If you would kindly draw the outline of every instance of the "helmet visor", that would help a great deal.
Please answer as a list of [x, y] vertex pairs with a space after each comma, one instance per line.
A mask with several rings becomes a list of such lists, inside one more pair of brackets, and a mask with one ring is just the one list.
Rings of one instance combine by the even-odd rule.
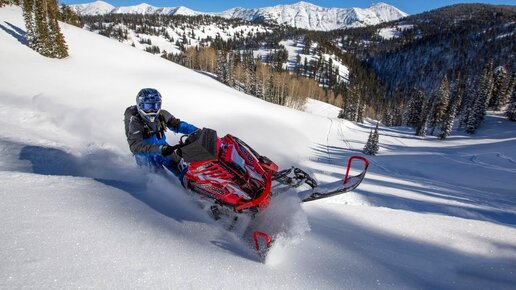
[[147, 113], [155, 113], [159, 111], [161, 106], [161, 102], [153, 102], [151, 103], [142, 103], [140, 107], [141, 110]]

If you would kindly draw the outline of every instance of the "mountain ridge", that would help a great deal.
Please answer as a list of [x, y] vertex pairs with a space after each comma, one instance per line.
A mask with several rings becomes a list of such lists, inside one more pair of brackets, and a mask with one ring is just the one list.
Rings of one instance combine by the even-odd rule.
[[186, 16], [207, 15], [218, 16], [223, 18], [232, 19], [236, 18], [251, 21], [262, 21], [304, 29], [322, 31], [327, 31], [337, 29], [352, 27], [360, 27], [372, 25], [395, 20], [408, 16], [408, 14], [391, 5], [381, 2], [372, 5], [367, 8], [331, 8], [321, 7], [308, 2], [302, 1], [289, 5], [279, 5], [268, 7], [247, 9], [240, 7], [231, 8], [220, 12], [204, 12], [196, 11], [184, 6], [172, 7], [157, 7], [144, 3], [132, 6], [126, 6], [116, 7], [104, 1], [97, 1], [89, 3], [69, 6], [80, 16], [93, 15], [118, 14], [148, 14], [181, 15]]

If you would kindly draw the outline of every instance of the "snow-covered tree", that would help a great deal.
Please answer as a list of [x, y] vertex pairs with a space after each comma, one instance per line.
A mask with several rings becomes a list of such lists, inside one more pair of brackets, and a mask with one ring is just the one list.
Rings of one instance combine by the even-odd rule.
[[59, 7], [56, 0], [47, 0], [48, 18], [49, 30], [49, 34], [51, 45], [50, 52], [51, 50], [51, 56], [55, 58], [64, 58], [68, 56], [68, 48], [65, 41], [64, 36], [61, 31], [58, 23], [59, 13]]
[[427, 134], [430, 112], [433, 102], [432, 98], [431, 98], [426, 101], [421, 114], [420, 117], [419, 121], [415, 129], [416, 129], [416, 136], [418, 136], [425, 137]]
[[506, 111], [506, 115], [510, 121], [516, 121], [516, 79], [515, 77], [516, 73], [513, 73], [511, 80], [511, 84], [508, 91], [508, 95], [511, 95], [511, 99], [508, 106]]
[[435, 94], [434, 99], [432, 110], [432, 114], [430, 116], [430, 125], [432, 128], [431, 134], [433, 135], [436, 127], [439, 126], [444, 119], [448, 105], [449, 101], [449, 84], [448, 79], [446, 76], [441, 82], [440, 86]]
[[456, 113], [461, 101], [461, 97], [460, 95], [456, 95], [452, 102], [450, 104], [446, 112], [445, 117], [442, 124], [440, 134], [439, 132], [438, 138], [442, 140], [446, 139], [451, 133], [453, 127], [453, 123], [455, 119]]
[[492, 73], [492, 63], [490, 63], [484, 70], [483, 74], [480, 80], [479, 86], [479, 90], [478, 90], [474, 100], [471, 104], [471, 110], [469, 114], [466, 126], [466, 132], [470, 134], [474, 134], [484, 119], [486, 113], [488, 102], [490, 98], [492, 91], [493, 86]]
[[50, 57], [52, 52], [51, 49], [51, 43], [50, 45], [51, 40], [49, 35], [49, 31], [47, 13], [47, 2], [44, 0], [34, 0], [35, 5], [34, 12], [35, 31], [35, 35], [37, 39], [36, 45], [35, 47], [37, 52], [44, 56]]
[[343, 110], [343, 114], [341, 114], [343, 118], [354, 122], [358, 121], [358, 120], [363, 118], [359, 118], [359, 114], [361, 113], [360, 96], [359, 97], [357, 88], [353, 85], [351, 85], [348, 89]]
[[58, 22], [59, 16], [59, 9], [56, 0], [23, 0], [23, 6], [22, 4], [25, 24], [27, 32], [27, 45], [44, 56], [55, 58], [63, 58], [68, 56], [68, 49], [63, 35], [60, 30]]
[[230, 86], [231, 87], [233, 87], [235, 82], [234, 83], [235, 77], [234, 73], [235, 63], [235, 54], [232, 52], [231, 52], [227, 54], [226, 66], [224, 67], [226, 71], [226, 84]]
[[1, 7], [5, 5], [20, 5], [20, 0], [0, 0], [0, 7]]
[[405, 119], [405, 123], [406, 125], [411, 127], [416, 128], [419, 123], [421, 116], [424, 104], [425, 96], [424, 92], [420, 90], [418, 90], [414, 96], [410, 99], [407, 110], [406, 109]]
[[493, 88], [491, 97], [489, 101], [489, 108], [493, 109], [499, 112], [507, 102], [509, 97], [507, 93], [508, 88], [509, 84], [509, 76], [506, 69], [502, 66], [498, 66], [494, 71], [493, 80]]
[[219, 81], [225, 84], [227, 84], [228, 83], [227, 78], [227, 72], [226, 68], [227, 64], [227, 54], [223, 51], [217, 51], [217, 65], [216, 74], [217, 76]]
[[25, 23], [26, 31], [26, 36], [27, 44], [31, 49], [35, 50], [36, 49], [37, 37], [36, 39], [34, 28], [35, 28], [34, 17], [33, 12], [34, 14], [34, 0], [24, 0], [22, 5], [23, 9], [23, 15]]
[[511, 103], [510, 103], [507, 109], [506, 114], [506, 115], [510, 121], [516, 121], [516, 101]]
[[[62, 4], [60, 9], [61, 11], [59, 20], [78, 27], [81, 27], [80, 20], [77, 14], [68, 5]], [[169, 42], [173, 42], [173, 38], [172, 40], [169, 35], [165, 30], [164, 36], [171, 41]]]
[[379, 149], [379, 137], [378, 128], [378, 124], [377, 122], [375, 129], [370, 131], [369, 137], [363, 150], [363, 153], [369, 155], [375, 155], [378, 153]]
[[366, 111], [366, 107], [367, 107], [365, 103], [362, 103], [360, 106], [357, 117], [357, 122], [359, 123], [363, 123], [364, 119], [365, 111]]

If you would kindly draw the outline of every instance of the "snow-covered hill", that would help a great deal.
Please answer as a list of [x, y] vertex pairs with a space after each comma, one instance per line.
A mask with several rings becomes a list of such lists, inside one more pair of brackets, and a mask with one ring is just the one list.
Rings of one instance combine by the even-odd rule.
[[190, 16], [202, 14], [207, 14], [231, 19], [236, 18], [252, 21], [258, 20], [300, 28], [312, 30], [321, 30], [325, 31], [330, 30], [349, 27], [358, 27], [372, 25], [399, 19], [408, 15], [395, 7], [384, 3], [378, 3], [364, 9], [360, 8], [324, 8], [305, 2], [300, 2], [290, 5], [279, 5], [272, 7], [259, 8], [255, 9], [234, 8], [221, 12], [214, 13], [202, 12], [197, 12], [185, 7], [170, 7], [162, 8], [156, 7], [143, 3], [138, 5], [121, 7], [116, 8], [109, 4], [102, 1], [98, 1], [87, 4], [70, 5], [80, 15], [95, 15], [113, 13], [138, 14], [152, 14], [181, 15]]
[[[105, 288], [242, 289], [512, 289], [516, 282], [516, 200], [514, 195], [516, 167], [516, 125], [500, 117], [488, 115], [486, 123], [476, 137], [454, 134], [447, 142], [414, 138], [407, 128], [380, 128], [380, 156], [370, 158], [371, 166], [363, 184], [353, 193], [300, 206], [291, 198], [276, 200], [260, 218], [258, 226], [265, 230], [280, 229], [284, 234], [272, 248], [268, 258], [263, 265], [245, 241], [215, 224], [185, 193], [176, 182], [137, 169], [126, 144], [122, 119], [124, 109], [133, 103], [137, 91], [143, 87], [156, 87], [164, 96], [163, 106], [178, 117], [200, 126], [215, 128], [220, 134], [233, 133], [284, 167], [295, 165], [310, 171], [320, 181], [337, 180], [344, 172], [342, 165], [351, 154], [359, 154], [374, 123], [356, 124], [331, 117], [337, 108], [311, 100], [306, 113], [270, 104], [227, 87], [213, 79], [121, 43], [69, 25], [61, 24], [71, 55], [62, 60], [44, 58], [25, 46], [25, 31], [21, 9], [9, 6], [0, 8], [0, 213], [0, 289], [29, 288]], [[178, 135], [168, 135], [170, 142], [177, 141]]]

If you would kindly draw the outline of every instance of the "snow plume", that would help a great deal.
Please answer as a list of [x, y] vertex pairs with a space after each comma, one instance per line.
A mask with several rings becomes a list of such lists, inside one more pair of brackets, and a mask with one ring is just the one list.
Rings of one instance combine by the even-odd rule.
[[262, 231], [268, 234], [274, 239], [274, 243], [267, 256], [266, 263], [270, 265], [274, 265], [283, 261], [288, 249], [299, 243], [304, 235], [311, 230], [306, 214], [301, 207], [300, 200], [294, 192], [288, 192], [274, 198], [268, 208], [253, 221], [249, 227], [250, 230]]
[[179, 183], [176, 177], [172, 176], [168, 178], [160, 174], [148, 173], [146, 175], [145, 189], [136, 197], [148, 205], [152, 208], [165, 215], [179, 221], [186, 220], [207, 223], [213, 223], [209, 216], [203, 211], [199, 207], [190, 196], [186, 195], [185, 191]]

